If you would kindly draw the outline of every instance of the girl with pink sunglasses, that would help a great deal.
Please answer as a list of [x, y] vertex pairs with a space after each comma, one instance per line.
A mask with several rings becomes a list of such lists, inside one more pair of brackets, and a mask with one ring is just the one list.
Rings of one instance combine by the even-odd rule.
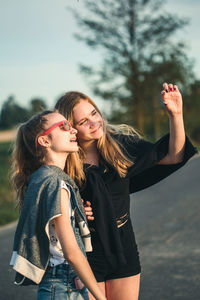
[[[76, 159], [75, 154], [78, 150], [76, 131], [62, 114], [50, 111], [45, 111], [33, 117], [19, 127], [13, 154], [13, 183], [15, 188], [20, 209], [20, 215], [14, 238], [13, 254], [10, 263], [16, 272], [15, 284], [20, 285], [38, 284], [38, 300], [56, 299], [89, 300], [87, 287], [95, 298], [101, 300], [106, 299], [100, 290], [85, 256], [85, 251], [91, 251], [90, 235], [83, 205], [78, 189], [72, 178], [67, 175], [64, 169], [73, 167], [79, 169], [79, 163]], [[73, 160], [73, 166], [69, 165], [68, 161], [69, 157]]]

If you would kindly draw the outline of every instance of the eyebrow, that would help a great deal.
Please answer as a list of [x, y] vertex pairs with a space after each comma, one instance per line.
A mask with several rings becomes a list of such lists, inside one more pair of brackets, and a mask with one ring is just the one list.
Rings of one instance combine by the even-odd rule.
[[97, 110], [95, 109], [94, 108], [88, 116], [83, 118], [81, 119], [77, 122], [75, 123], [78, 124], [84, 120], [88, 118], [88, 117], [89, 116], [95, 111]]

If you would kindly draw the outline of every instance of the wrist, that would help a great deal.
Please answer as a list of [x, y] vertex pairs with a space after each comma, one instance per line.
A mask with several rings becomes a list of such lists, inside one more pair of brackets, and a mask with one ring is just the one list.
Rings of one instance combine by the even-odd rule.
[[179, 120], [177, 119], [183, 119], [183, 112], [179, 112], [181, 113], [175, 113], [169, 114], [169, 119], [174, 120], [175, 119]]

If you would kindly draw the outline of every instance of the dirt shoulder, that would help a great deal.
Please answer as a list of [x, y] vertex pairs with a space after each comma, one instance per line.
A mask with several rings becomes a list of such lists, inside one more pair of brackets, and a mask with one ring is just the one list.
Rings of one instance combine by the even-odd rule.
[[0, 142], [6, 142], [14, 140], [14, 139], [16, 135], [16, 129], [14, 129], [10, 130], [0, 131]]

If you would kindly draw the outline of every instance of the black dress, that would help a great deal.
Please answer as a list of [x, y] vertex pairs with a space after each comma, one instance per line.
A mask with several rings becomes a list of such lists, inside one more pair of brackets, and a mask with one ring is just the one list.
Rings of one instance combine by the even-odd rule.
[[[129, 216], [130, 206], [130, 194], [143, 189], [163, 179], [182, 166], [197, 152], [187, 137], [186, 138], [184, 159], [181, 163], [174, 165], [160, 165], [156, 164], [168, 153], [169, 135], [164, 136], [154, 144], [135, 137], [129, 137], [125, 135], [113, 135], [113, 137], [119, 143], [122, 150], [134, 163], [129, 169], [125, 178], [121, 178], [115, 169], [101, 158], [99, 166], [85, 164], [84, 168], [86, 176], [86, 184], [80, 194], [85, 201], [90, 201], [92, 206], [94, 217], [94, 221], [88, 223], [91, 231], [93, 251], [87, 254], [90, 265], [98, 282], [135, 275], [141, 272], [139, 257], [133, 229]], [[117, 220], [123, 220], [125, 215], [125, 221], [121, 227], [117, 227]]]

